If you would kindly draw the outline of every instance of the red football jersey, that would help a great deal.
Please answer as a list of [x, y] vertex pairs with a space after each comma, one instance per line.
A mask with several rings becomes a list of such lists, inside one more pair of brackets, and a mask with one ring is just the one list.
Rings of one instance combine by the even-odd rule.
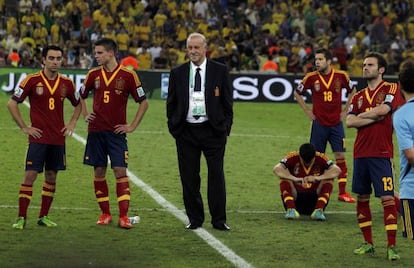
[[63, 145], [65, 141], [65, 137], [61, 131], [65, 127], [63, 110], [64, 106], [64, 99], [68, 98], [73, 106], [77, 106], [79, 102], [79, 96], [76, 91], [73, 81], [66, 77], [59, 74], [55, 80], [48, 80], [43, 71], [40, 71], [34, 74], [29, 74], [20, 84], [12, 96], [13, 99], [20, 103], [24, 101], [26, 97], [29, 97], [31, 126], [42, 130], [42, 137], [38, 139], [29, 136], [29, 142], [33, 143], [37, 143], [57, 145]]
[[339, 70], [332, 69], [329, 74], [324, 75], [317, 71], [308, 73], [303, 79], [296, 90], [299, 95], [304, 95], [308, 89], [311, 91], [312, 97], [313, 112], [318, 122], [325, 126], [334, 126], [341, 122], [340, 116], [342, 109], [342, 89], [345, 88], [349, 94], [352, 90], [350, 83], [350, 79], [346, 72]]
[[87, 98], [90, 91], [94, 91], [93, 100], [93, 111], [97, 117], [93, 121], [89, 123], [88, 131], [113, 131], [117, 124], [127, 124], [126, 115], [127, 104], [130, 94], [136, 102], [141, 102], [146, 99], [146, 96], [138, 76], [135, 71], [132, 71], [120, 65], [112, 72], [108, 72], [101, 66], [100, 66], [89, 71], [84, 81], [84, 83], [81, 89], [81, 98]]
[[[283, 158], [280, 163], [284, 164], [291, 174], [296, 177], [301, 178], [311, 175], [319, 176], [325, 172], [333, 163], [327, 156], [321, 153], [317, 152], [315, 158], [314, 162], [310, 166], [306, 167], [301, 160], [299, 152], [295, 151], [290, 153]], [[316, 182], [310, 183], [303, 185], [300, 183], [295, 183], [295, 188], [299, 191], [315, 191], [320, 182], [318, 181]]]
[[393, 150], [392, 135], [393, 131], [392, 122], [392, 113], [405, 102], [400, 92], [398, 84], [382, 81], [375, 90], [370, 90], [368, 87], [360, 91], [353, 97], [349, 110], [349, 114], [353, 114], [357, 115], [363, 112], [368, 111], [377, 106], [383, 103], [390, 105], [392, 111], [386, 115], [384, 119], [372, 124], [359, 128], [358, 129], [356, 140], [354, 144], [354, 158], [372, 157], [393, 158]]

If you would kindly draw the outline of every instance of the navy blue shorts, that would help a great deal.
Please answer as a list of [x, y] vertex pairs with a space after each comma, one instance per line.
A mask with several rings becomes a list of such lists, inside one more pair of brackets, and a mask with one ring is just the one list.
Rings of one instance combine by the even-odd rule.
[[403, 228], [402, 233], [403, 237], [406, 237], [412, 240], [414, 240], [414, 225], [413, 227], [414, 221], [414, 199], [401, 199], [401, 207], [402, 225]]
[[387, 195], [394, 195], [394, 188], [393, 169], [391, 160], [388, 158], [358, 158], [354, 159], [353, 170], [352, 191], [357, 194], [364, 195], [372, 193], [372, 187], [374, 188], [375, 196], [379, 197]]
[[51, 170], [55, 171], [60, 170], [66, 170], [66, 164], [65, 145], [54, 145], [34, 143], [30, 143], [27, 151], [25, 169], [27, 171], [31, 170], [39, 173], [43, 173], [43, 168], [46, 170]]
[[345, 134], [342, 122], [334, 126], [327, 127], [320, 124], [315, 120], [313, 120], [312, 123], [311, 135], [310, 139], [310, 143], [314, 145], [316, 150], [325, 154], [328, 141], [330, 145], [333, 152], [345, 152]]
[[108, 163], [108, 156], [111, 162], [111, 167], [127, 167], [128, 161], [128, 150], [126, 134], [117, 134], [113, 132], [109, 131], [100, 131], [98, 132], [91, 132], [88, 134], [86, 147], [84, 157], [84, 164], [96, 167], [107, 167]]

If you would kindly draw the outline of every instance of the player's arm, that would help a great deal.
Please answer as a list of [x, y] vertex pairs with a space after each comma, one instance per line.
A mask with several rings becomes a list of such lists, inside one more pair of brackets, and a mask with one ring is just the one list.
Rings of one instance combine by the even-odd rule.
[[305, 113], [310, 119], [310, 120], [314, 120], [315, 118], [314, 113], [313, 115], [312, 109], [308, 107], [308, 106], [305, 102], [302, 96], [296, 91], [294, 91], [294, 97], [295, 97], [297, 102], [303, 110]]
[[134, 131], [138, 126], [142, 120], [148, 108], [148, 102], [145, 98], [144, 100], [140, 102], [139, 107], [132, 122], [128, 125], [117, 125], [115, 126], [115, 130], [114, 132], [118, 134], [130, 133]]
[[274, 174], [282, 179], [294, 181], [292, 182], [298, 182], [303, 183], [303, 178], [299, 178], [292, 175], [286, 166], [282, 163], [279, 163], [274, 166], [273, 171]]
[[387, 115], [391, 110], [392, 109], [390, 105], [386, 103], [384, 103], [368, 111], [362, 113], [357, 116], [359, 117], [369, 119], [374, 119], [372, 120], [378, 121], [383, 119], [385, 115]]
[[376, 122], [377, 120], [372, 119], [368, 118], [363, 118], [358, 116], [354, 114], [348, 114], [346, 118], [346, 126], [349, 128], [358, 128], [363, 127]]
[[341, 118], [342, 120], [346, 119], [347, 114], [349, 109], [349, 107], [351, 103], [352, 99], [356, 92], [356, 87], [352, 87], [354, 88], [352, 89], [351, 93], [349, 93], [347, 102], [346, 103], [344, 108], [341, 112]]
[[41, 136], [42, 130], [39, 129], [34, 127], [27, 126], [22, 117], [18, 106], [18, 102], [14, 99], [10, 99], [8, 102], [8, 109], [13, 119], [21, 130], [26, 134], [35, 138], [40, 138]]
[[73, 134], [77, 121], [78, 120], [80, 115], [82, 112], [82, 105], [80, 101], [78, 104], [78, 105], [75, 106], [71, 117], [68, 123], [62, 130], [65, 136], [70, 136]]
[[327, 180], [331, 180], [338, 176], [340, 174], [341, 170], [336, 164], [331, 164], [324, 172], [324, 173], [318, 176], [309, 176], [305, 177], [305, 181], [308, 182], [318, 181]]

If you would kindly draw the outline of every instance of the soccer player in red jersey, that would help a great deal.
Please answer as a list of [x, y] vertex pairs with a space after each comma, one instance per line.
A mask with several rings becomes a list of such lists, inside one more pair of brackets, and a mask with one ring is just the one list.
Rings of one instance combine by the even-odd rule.
[[[129, 179], [127, 175], [128, 156], [127, 133], [132, 133], [139, 125], [148, 107], [148, 103], [139, 78], [135, 71], [130, 70], [118, 63], [115, 57], [117, 50], [117, 44], [111, 39], [103, 38], [95, 43], [94, 52], [95, 58], [100, 66], [89, 71], [80, 92], [82, 99], [88, 98], [89, 92], [93, 91], [93, 103], [92, 112], [88, 114], [86, 102], [82, 100], [83, 115], [88, 123], [88, 135], [84, 158], [84, 164], [94, 166], [94, 184], [95, 194], [102, 213], [97, 222], [98, 226], [109, 224], [112, 220], [109, 203], [109, 196], [106, 175], [108, 156], [116, 179], [116, 190], [119, 212], [118, 225], [122, 228], [128, 229], [132, 227], [127, 215], [129, 207], [130, 196]], [[140, 104], [131, 123], [127, 124], [126, 112], [129, 95]]]
[[[294, 93], [294, 95], [298, 103], [310, 119], [312, 123], [310, 142], [315, 145], [317, 151], [325, 154], [327, 143], [329, 142], [335, 157], [336, 163], [341, 170], [341, 172], [338, 177], [338, 200], [345, 202], [354, 203], [355, 199], [350, 194], [346, 192], [347, 174], [347, 167], [345, 157], [345, 134], [342, 119], [344, 119], [350, 102], [351, 96], [355, 93], [355, 89], [352, 89], [349, 77], [346, 72], [334, 69], [331, 65], [332, 61], [332, 55], [329, 50], [322, 48], [315, 51], [315, 66], [317, 70], [309, 73], [305, 76]], [[312, 109], [309, 108], [302, 97], [310, 89], [312, 96]], [[343, 87], [349, 93], [349, 97], [343, 110], [342, 108], [342, 91]]]
[[[20, 84], [9, 101], [8, 108], [14, 120], [24, 133], [28, 135], [29, 145], [26, 157], [25, 175], [19, 191], [19, 207], [18, 218], [12, 228], [23, 229], [26, 223], [27, 212], [33, 193], [33, 186], [38, 174], [45, 170], [45, 180], [43, 184], [41, 208], [39, 215], [38, 224], [42, 226], [53, 227], [57, 225], [48, 218], [48, 213], [54, 197], [58, 170], [66, 170], [65, 149], [65, 136], [71, 136], [81, 112], [81, 106], [79, 100], [79, 92], [76, 92], [74, 84], [69, 78], [61, 75], [58, 71], [62, 64], [63, 56], [63, 50], [56, 46], [47, 46], [42, 50], [43, 70], [33, 74], [29, 74]], [[28, 96], [30, 107], [30, 116], [31, 126], [27, 125], [21, 115], [18, 105], [24, 101]], [[75, 108], [69, 122], [65, 125], [63, 109], [66, 97]]]
[[374, 253], [374, 245], [372, 235], [372, 220], [369, 202], [373, 186], [376, 197], [381, 199], [384, 215], [384, 222], [388, 244], [387, 256], [389, 260], [395, 260], [400, 258], [395, 249], [397, 225], [397, 211], [394, 196], [394, 183], [392, 162], [393, 150], [392, 135], [393, 131], [392, 120], [392, 113], [404, 103], [398, 84], [394, 83], [389, 83], [383, 80], [383, 75], [386, 71], [387, 63], [384, 57], [380, 53], [372, 52], [364, 57], [363, 68], [363, 76], [367, 81], [367, 87], [355, 94], [351, 102], [346, 122], [347, 127], [357, 128], [357, 135], [354, 145], [354, 162], [352, 191], [357, 194], [357, 219], [365, 241], [360, 247], [354, 250], [355, 254], [362, 255], [368, 253]]
[[296, 219], [300, 217], [300, 214], [311, 215], [311, 219], [325, 221], [324, 211], [328, 203], [332, 191], [334, 178], [340, 174], [340, 168], [336, 165], [323, 154], [316, 151], [314, 145], [309, 143], [301, 144], [298, 152], [292, 152], [285, 156], [273, 169], [274, 174], [280, 178], [280, 187], [281, 195], [286, 212], [285, 219]]

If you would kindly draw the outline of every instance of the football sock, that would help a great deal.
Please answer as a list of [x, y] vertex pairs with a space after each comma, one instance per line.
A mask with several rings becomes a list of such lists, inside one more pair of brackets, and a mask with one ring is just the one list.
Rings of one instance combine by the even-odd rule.
[[387, 235], [388, 247], [396, 245], [397, 220], [397, 212], [394, 199], [390, 199], [392, 200], [388, 200], [382, 201], [382, 205], [384, 210], [384, 224]]
[[291, 185], [288, 181], [282, 180], [281, 179], [280, 186], [280, 190], [282, 194], [282, 199], [285, 205], [286, 209], [295, 208], [295, 204], [293, 195], [292, 194]]
[[29, 206], [30, 202], [32, 198], [33, 192], [33, 186], [31, 185], [25, 184], [21, 184], [19, 191], [19, 196], [18, 194], [19, 200], [19, 209], [18, 216], [26, 218], [27, 214], [27, 210]]
[[105, 178], [96, 178], [94, 179], [94, 183], [95, 195], [97, 200], [100, 208], [103, 214], [110, 214], [109, 198], [108, 187], [107, 182]]
[[337, 166], [341, 169], [341, 173], [338, 176], [338, 188], [339, 194], [343, 194], [346, 193], [347, 174], [347, 167], [345, 159], [336, 159], [336, 162]]
[[363, 199], [359, 198], [357, 202], [357, 218], [360, 229], [363, 235], [365, 241], [371, 244], [373, 244], [372, 231], [372, 219], [371, 212], [369, 204], [369, 198], [367, 199]]
[[119, 210], [119, 217], [127, 216], [128, 211], [129, 207], [130, 197], [129, 178], [126, 176], [122, 177], [120, 177], [116, 179], [116, 184], [117, 198]]
[[42, 198], [41, 209], [39, 214], [39, 218], [44, 217], [42, 216], [47, 216], [52, 203], [55, 191], [56, 185], [54, 182], [46, 182], [46, 180], [43, 184], [42, 194]]
[[326, 206], [329, 200], [333, 187], [332, 183], [328, 182], [329, 183], [324, 183], [321, 188], [316, 205], [315, 209], [324, 209]]

